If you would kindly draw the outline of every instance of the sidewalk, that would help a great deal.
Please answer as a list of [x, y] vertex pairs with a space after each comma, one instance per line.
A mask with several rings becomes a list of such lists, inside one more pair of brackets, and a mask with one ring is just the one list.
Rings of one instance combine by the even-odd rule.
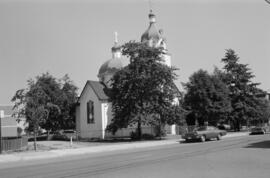
[[[175, 144], [179, 144], [180, 141], [183, 141], [179, 135], [177, 136], [169, 136], [168, 139], [164, 140], [148, 141], [137, 142], [121, 143], [109, 143], [105, 145], [104, 144], [91, 146], [79, 147], [53, 150], [36, 152], [23, 152], [19, 153], [7, 154], [0, 155], [0, 163], [10, 162], [14, 162], [28, 160], [32, 160], [45, 159], [61, 157], [75, 155], [80, 155], [94, 153], [106, 152], [120, 150], [124, 150], [138, 148], [142, 148], [158, 146], [165, 145]], [[248, 135], [248, 133], [246, 132], [238, 132], [236, 133], [228, 133], [224, 138], [238, 137]]]

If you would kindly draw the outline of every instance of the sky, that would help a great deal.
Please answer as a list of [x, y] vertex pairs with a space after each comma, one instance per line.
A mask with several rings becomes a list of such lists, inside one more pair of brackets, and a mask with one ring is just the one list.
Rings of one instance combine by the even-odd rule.
[[[123, 44], [131, 40], [139, 41], [141, 36], [148, 27], [149, 0], [0, 0], [0, 105], [7, 105], [12, 104], [11, 99], [17, 90], [27, 87], [27, 80], [43, 73], [48, 72], [57, 78], [61, 78], [67, 73], [78, 87], [80, 93], [87, 80], [98, 80], [97, 76], [99, 68], [103, 63], [111, 58], [111, 48], [114, 42], [114, 31], [118, 32], [119, 43]], [[156, 17], [157, 27], [163, 29], [167, 42], [167, 46], [172, 58], [172, 65], [178, 68], [178, 78], [175, 82], [178, 87], [183, 90], [181, 83], [185, 83], [192, 74], [200, 69], [212, 72], [215, 66], [222, 68], [221, 60], [224, 56], [227, 49], [234, 49], [240, 58], [240, 63], [248, 64], [255, 76], [253, 81], [261, 83], [260, 88], [264, 90], [270, 90], [269, 70], [270, 66], [270, 5], [264, 0], [151, 0], [151, 7]]]

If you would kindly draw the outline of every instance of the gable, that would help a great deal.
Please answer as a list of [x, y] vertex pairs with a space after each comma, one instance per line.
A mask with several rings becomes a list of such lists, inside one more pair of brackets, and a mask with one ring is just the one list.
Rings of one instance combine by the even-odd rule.
[[175, 92], [178, 98], [179, 96], [181, 98], [183, 95], [178, 88], [174, 82], [173, 84], [173, 89]]
[[105, 94], [104, 90], [106, 89], [104, 85], [101, 82], [88, 80], [85, 85], [83, 89], [79, 98], [78, 97], [78, 102], [80, 101], [84, 94], [87, 90], [88, 87], [91, 88], [91, 89], [95, 95], [98, 99], [98, 100], [103, 101], [108, 101], [109, 97]]

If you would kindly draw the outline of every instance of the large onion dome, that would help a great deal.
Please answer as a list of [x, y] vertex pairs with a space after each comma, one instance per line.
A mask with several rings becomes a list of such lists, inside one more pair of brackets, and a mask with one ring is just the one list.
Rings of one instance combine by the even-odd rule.
[[123, 67], [121, 53], [121, 47], [119, 44], [118, 46], [117, 33], [115, 33], [115, 40], [114, 45], [111, 49], [112, 53], [112, 58], [108, 60], [103, 64], [101, 66], [99, 70], [98, 75], [99, 80], [108, 86], [109, 86], [109, 82], [113, 75]]
[[123, 66], [120, 58], [113, 58], [108, 60], [103, 64], [102, 64], [99, 70], [98, 75], [99, 78], [104, 75], [109, 74], [113, 74], [122, 68]]

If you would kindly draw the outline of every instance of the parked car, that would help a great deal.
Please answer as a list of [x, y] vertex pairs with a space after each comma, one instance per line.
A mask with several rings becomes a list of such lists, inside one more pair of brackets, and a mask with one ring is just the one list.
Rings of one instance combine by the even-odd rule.
[[250, 135], [261, 134], [265, 134], [266, 133], [266, 129], [263, 127], [253, 127], [252, 129], [251, 127], [250, 134]]
[[231, 128], [231, 126], [227, 124], [221, 124], [217, 126], [219, 128], [217, 129], [224, 130], [230, 130]]
[[223, 130], [219, 130], [218, 128], [211, 126], [205, 126], [194, 129], [192, 132], [188, 132], [181, 137], [187, 141], [196, 140], [198, 140], [202, 142], [215, 138], [215, 139], [220, 140], [222, 136], [226, 135], [227, 133], [227, 132]]

